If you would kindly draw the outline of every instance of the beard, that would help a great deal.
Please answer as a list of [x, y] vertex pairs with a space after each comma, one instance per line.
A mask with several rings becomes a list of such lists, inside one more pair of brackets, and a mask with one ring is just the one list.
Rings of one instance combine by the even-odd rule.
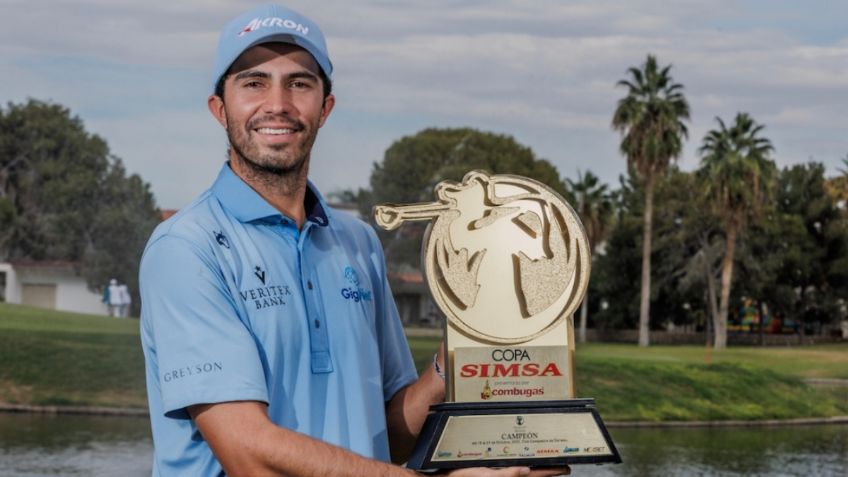
[[[228, 121], [226, 129], [230, 146], [240, 162], [250, 170], [255, 178], [260, 179], [271, 180], [287, 177], [297, 178], [305, 174], [308, 166], [311, 150], [317, 134], [318, 124], [305, 124], [299, 121], [285, 117], [281, 118], [267, 115], [248, 121], [243, 128]], [[299, 139], [286, 144], [260, 145], [251, 137], [254, 129], [271, 122], [278, 124], [282, 122], [289, 128], [301, 133]]]

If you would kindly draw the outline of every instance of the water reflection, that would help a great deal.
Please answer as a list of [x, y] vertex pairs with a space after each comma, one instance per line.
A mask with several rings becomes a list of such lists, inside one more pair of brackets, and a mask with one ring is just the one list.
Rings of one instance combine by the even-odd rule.
[[0, 475], [12, 477], [70, 476], [151, 476], [152, 445], [148, 418], [131, 417], [61, 416], [0, 413]]
[[[574, 466], [573, 475], [592, 477], [625, 476], [803, 476], [848, 477], [848, 425], [767, 428], [609, 429], [625, 461], [622, 465], [590, 466]], [[147, 418], [94, 417], [88, 416], [55, 416], [0, 413], [0, 475], [14, 477], [69, 476], [149, 476], [151, 471], [152, 447]]]
[[574, 474], [594, 477], [607, 476], [646, 476], [650, 475], [675, 476], [848, 476], [848, 426], [843, 425], [766, 428], [735, 428], [635, 429], [619, 428], [609, 430], [621, 453], [624, 463], [616, 466], [598, 466], [575, 469]]

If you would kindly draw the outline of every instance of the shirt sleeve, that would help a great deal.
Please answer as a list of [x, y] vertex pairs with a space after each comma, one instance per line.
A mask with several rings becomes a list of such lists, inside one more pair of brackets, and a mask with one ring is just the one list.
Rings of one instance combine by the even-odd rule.
[[219, 265], [212, 254], [205, 254], [195, 245], [179, 237], [165, 236], [150, 245], [142, 258], [140, 273], [140, 284], [142, 300], [142, 326], [147, 327], [148, 333], [144, 333], [152, 342], [147, 343], [149, 359], [157, 375], [165, 416], [187, 418], [185, 408], [189, 405], [244, 400], [268, 402], [267, 387], [259, 353], [251, 333], [240, 317]]
[[383, 381], [384, 400], [388, 402], [399, 390], [409, 385], [417, 379], [418, 375], [389, 284], [385, 266], [385, 260], [379, 240], [373, 232], [370, 234], [372, 253], [375, 269], [379, 271], [379, 283], [375, 283], [375, 289], [381, 291], [377, 297], [377, 326]]

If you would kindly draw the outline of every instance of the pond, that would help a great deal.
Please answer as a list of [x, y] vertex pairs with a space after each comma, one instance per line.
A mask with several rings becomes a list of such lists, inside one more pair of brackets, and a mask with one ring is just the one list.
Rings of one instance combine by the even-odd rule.
[[[595, 466], [579, 474], [593, 477], [612, 476], [787, 476], [848, 477], [848, 425], [820, 426], [733, 428], [619, 428], [610, 430], [625, 463], [615, 466]], [[571, 473], [577, 475], [577, 468]]]
[[146, 417], [55, 415], [0, 413], [0, 475], [12, 477], [61, 476], [115, 476], [138, 477], [151, 475], [152, 445], [149, 422]]
[[[761, 428], [694, 428], [654, 429], [614, 428], [610, 431], [624, 459], [624, 464], [599, 466], [575, 466], [571, 474], [590, 477], [625, 476], [800, 476], [845, 477], [848, 473], [848, 425]], [[152, 448], [147, 418], [134, 417], [60, 416], [0, 413], [0, 475], [12, 477], [68, 476], [150, 476]]]

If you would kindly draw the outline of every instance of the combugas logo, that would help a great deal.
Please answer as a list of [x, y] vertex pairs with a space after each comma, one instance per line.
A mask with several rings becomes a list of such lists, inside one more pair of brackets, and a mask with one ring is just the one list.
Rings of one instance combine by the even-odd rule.
[[483, 390], [481, 393], [481, 399], [486, 400], [490, 399], [492, 397], [493, 393], [492, 389], [489, 384], [489, 380], [486, 380]]

